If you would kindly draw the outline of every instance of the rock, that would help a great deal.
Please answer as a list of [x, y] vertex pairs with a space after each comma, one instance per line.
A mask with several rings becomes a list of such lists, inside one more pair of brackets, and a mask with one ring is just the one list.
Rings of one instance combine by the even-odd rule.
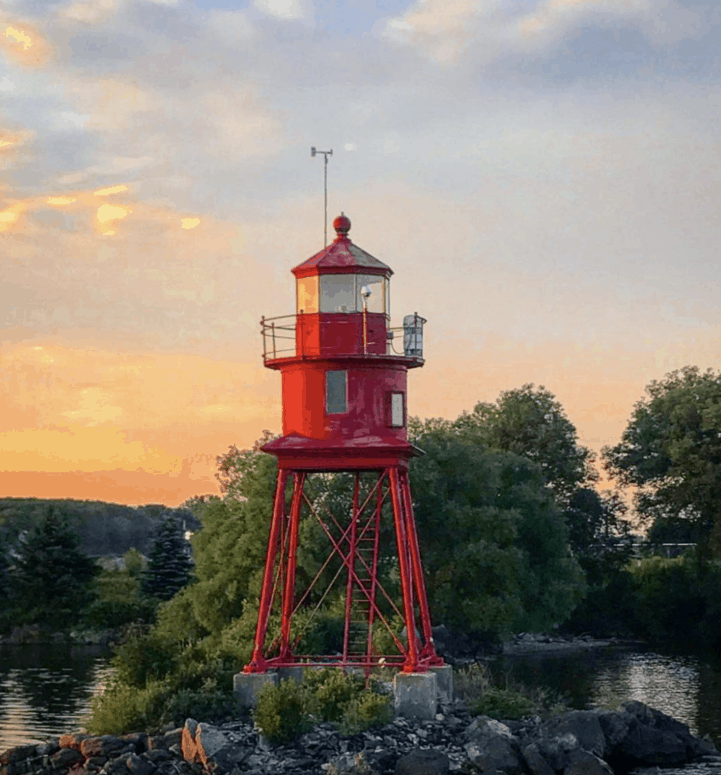
[[188, 717], [182, 730], [180, 746], [180, 751], [182, 756], [185, 761], [190, 762], [196, 761], [197, 753], [197, 746], [195, 740], [198, 724], [196, 720]]
[[51, 757], [52, 767], [58, 769], [65, 768], [69, 768], [81, 762], [84, 758], [80, 751], [74, 748], [64, 747]]
[[450, 763], [448, 756], [444, 753], [435, 749], [416, 749], [398, 759], [395, 769], [395, 775], [448, 775]]
[[541, 753], [536, 743], [531, 743], [523, 749], [523, 756], [531, 775], [555, 775], [555, 771]]
[[563, 771], [564, 775], [614, 775], [613, 771], [607, 763], [600, 758], [585, 750], [581, 749], [576, 749], [569, 754], [569, 761]]
[[141, 757], [136, 754], [131, 754], [124, 759], [126, 767], [128, 768], [133, 775], [151, 775], [156, 771], [156, 766], [151, 762], [146, 759]]
[[88, 739], [89, 735], [82, 733], [69, 733], [59, 737], [58, 744], [61, 749], [71, 748], [80, 751], [80, 747], [83, 740]]
[[199, 723], [195, 737], [195, 742], [198, 760], [206, 770], [223, 773], [231, 772], [246, 757], [247, 752], [243, 746], [239, 745], [218, 727], [204, 723]]
[[520, 760], [518, 742], [508, 727], [500, 722], [484, 717], [479, 717], [467, 729], [465, 735], [469, 741], [464, 747], [468, 758], [472, 765], [479, 771], [499, 769], [505, 771], [507, 775], [523, 775], [523, 766]]
[[34, 745], [24, 745], [9, 749], [0, 754], [0, 765], [5, 765], [25, 760], [37, 755], [36, 746]]
[[552, 718], [542, 725], [541, 730], [544, 737], [561, 737], [567, 734], [572, 734], [578, 742], [579, 747], [600, 757], [604, 755], [606, 744], [605, 735], [597, 714], [593, 711], [572, 711]]
[[351, 753], [346, 753], [334, 758], [329, 762], [321, 766], [321, 769], [329, 775], [379, 775], [378, 771], [373, 768], [367, 760], [364, 753], [360, 752], [355, 754]]
[[569, 733], [552, 738], [543, 737], [536, 741], [540, 753], [554, 771], [559, 772], [563, 770], [570, 761], [570, 756], [571, 752], [579, 748], [578, 739], [572, 734]]

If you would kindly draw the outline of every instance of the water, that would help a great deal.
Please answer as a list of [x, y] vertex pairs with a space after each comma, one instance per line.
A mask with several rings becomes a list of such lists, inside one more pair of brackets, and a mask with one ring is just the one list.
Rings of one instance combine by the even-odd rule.
[[[709, 735], [721, 748], [721, 656], [713, 654], [664, 653], [636, 646], [506, 656], [493, 661], [492, 670], [502, 684], [505, 678], [531, 686], [548, 687], [566, 697], [572, 707], [614, 707], [629, 700], [640, 700], [673, 716], [689, 726], [694, 734]], [[0, 752], [10, 747], [44, 740], [81, 727], [93, 696], [100, 692], [111, 676], [108, 650], [100, 647], [54, 645], [0, 646]]]
[[685, 723], [695, 735], [709, 735], [721, 749], [721, 656], [717, 654], [662, 653], [636, 645], [632, 648], [615, 646], [568, 652], [552, 652], [507, 656], [494, 660], [491, 667], [495, 677], [502, 685], [506, 678], [533, 687], [548, 687], [565, 698], [573, 708], [614, 708], [624, 702], [639, 700]]
[[95, 694], [100, 692], [112, 674], [108, 665], [109, 651], [101, 647], [90, 646], [44, 645], [0, 646], [0, 752], [14, 746], [41, 741], [79, 728], [90, 709], [90, 701]]

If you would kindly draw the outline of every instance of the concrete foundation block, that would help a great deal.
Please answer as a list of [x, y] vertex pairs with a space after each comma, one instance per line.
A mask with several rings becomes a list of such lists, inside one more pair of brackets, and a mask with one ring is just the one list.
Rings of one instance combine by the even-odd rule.
[[277, 685], [279, 681], [279, 677], [276, 671], [270, 671], [266, 673], [238, 673], [233, 676], [233, 685], [234, 691], [239, 701], [243, 707], [252, 708], [256, 706], [259, 694], [266, 685], [271, 684]]
[[438, 698], [437, 677], [433, 671], [423, 673], [396, 673], [393, 683], [394, 693], [394, 707], [396, 715], [424, 720], [433, 720], [437, 711]]
[[300, 665], [299, 666], [278, 668], [277, 673], [280, 680], [294, 679], [298, 683], [302, 683], [304, 679], [305, 667]]
[[448, 705], [452, 703], [454, 698], [453, 679], [453, 671], [450, 665], [437, 666], [431, 667], [428, 669], [437, 676], [438, 703], [442, 705]]

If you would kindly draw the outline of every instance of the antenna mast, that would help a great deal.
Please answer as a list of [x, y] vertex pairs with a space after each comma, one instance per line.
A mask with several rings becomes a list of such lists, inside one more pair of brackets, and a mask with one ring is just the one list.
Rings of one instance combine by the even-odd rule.
[[318, 153], [324, 155], [324, 248], [327, 247], [327, 177], [328, 157], [333, 153], [332, 149], [328, 151], [318, 151], [315, 147], [311, 147], [311, 157], [315, 157]]

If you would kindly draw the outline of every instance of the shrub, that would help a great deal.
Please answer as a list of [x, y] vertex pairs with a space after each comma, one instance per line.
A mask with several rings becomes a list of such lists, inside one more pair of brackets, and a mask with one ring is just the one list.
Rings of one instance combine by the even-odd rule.
[[302, 733], [310, 728], [308, 708], [308, 701], [302, 686], [292, 679], [280, 680], [278, 685], [269, 684], [260, 692], [256, 706], [253, 712], [254, 719], [263, 734], [271, 743], [280, 744], [290, 742]]
[[345, 734], [356, 734], [372, 728], [382, 726], [391, 722], [394, 716], [393, 704], [390, 695], [367, 691], [357, 697], [353, 698], [345, 709], [340, 727], [341, 731]]
[[307, 675], [305, 680], [306, 688], [312, 695], [311, 707], [313, 714], [323, 721], [338, 722], [342, 719], [350, 703], [360, 697], [364, 690], [364, 680], [360, 676], [350, 673], [345, 673], [340, 670], [327, 669], [319, 671], [307, 671]]
[[497, 719], [519, 719], [533, 714], [536, 709], [535, 704], [528, 696], [513, 690], [490, 687], [479, 697], [469, 705], [469, 711], [474, 715], [485, 715]]
[[152, 732], [158, 727], [156, 721], [160, 716], [166, 688], [161, 682], [150, 682], [142, 689], [125, 685], [115, 681], [100, 695], [91, 701], [91, 714], [85, 725], [90, 734], [120, 734], [141, 730]]
[[142, 635], [132, 634], [128, 640], [119, 646], [112, 660], [119, 682], [128, 686], [140, 688], [144, 687], [149, 680], [158, 680], [167, 676], [173, 669], [175, 663], [176, 649], [175, 645], [152, 634], [148, 635]]

